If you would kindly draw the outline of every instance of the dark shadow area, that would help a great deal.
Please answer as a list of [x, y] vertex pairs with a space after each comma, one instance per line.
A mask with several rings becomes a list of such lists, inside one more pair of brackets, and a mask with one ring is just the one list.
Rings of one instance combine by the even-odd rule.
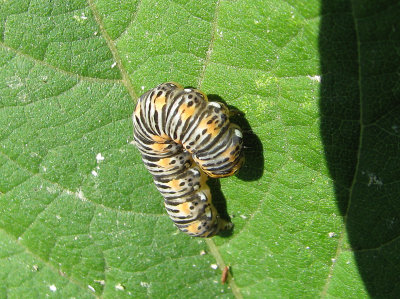
[[319, 41], [321, 65], [321, 84], [320, 97], [321, 131], [327, 163], [334, 183], [338, 207], [344, 218], [351, 248], [354, 252], [359, 272], [371, 298], [400, 298], [400, 3], [396, 1], [351, 1], [347, 0], [335, 1], [323, 0], [321, 10], [321, 23]]
[[[235, 107], [227, 104], [220, 96], [212, 94], [206, 96], [211, 101], [216, 101], [225, 104], [229, 109], [231, 113], [230, 120], [232, 123], [236, 124], [241, 128], [243, 133], [245, 163], [237, 173], [236, 176], [243, 181], [253, 181], [261, 178], [264, 168], [263, 146], [260, 140], [253, 132], [248, 121], [244, 118], [244, 113]], [[207, 183], [210, 187], [214, 205], [218, 211], [222, 219], [230, 220], [230, 217], [227, 211], [227, 207], [226, 200], [221, 190], [220, 179], [214, 179], [210, 178]], [[233, 234], [234, 226], [233, 229], [229, 231], [221, 231], [218, 235], [222, 237], [227, 237]]]
[[[222, 191], [221, 190], [221, 185], [219, 179], [208, 178], [207, 184], [210, 188], [212, 197], [212, 201], [218, 212], [221, 218], [227, 220], [227, 221], [231, 221], [231, 219], [227, 211], [227, 206], [226, 199]], [[232, 235], [233, 234], [234, 226], [231, 230], [221, 231], [218, 234], [219, 236], [224, 237], [228, 237]]]
[[244, 164], [235, 176], [244, 181], [253, 181], [257, 180], [262, 177], [264, 168], [263, 146], [260, 140], [256, 134], [254, 134], [249, 123], [245, 117], [245, 114], [236, 107], [228, 104], [219, 96], [214, 94], [209, 94], [211, 95], [207, 95], [210, 101], [215, 101], [220, 102], [226, 105], [229, 109], [231, 113], [230, 120], [233, 123], [238, 125], [241, 129], [243, 133], [244, 147], [243, 151], [244, 151], [245, 160]]

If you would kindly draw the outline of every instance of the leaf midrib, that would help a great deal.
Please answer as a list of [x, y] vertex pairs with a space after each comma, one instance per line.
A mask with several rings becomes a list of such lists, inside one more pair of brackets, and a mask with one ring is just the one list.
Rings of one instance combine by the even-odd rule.
[[88, 3], [97, 24], [98, 24], [101, 34], [105, 40], [107, 45], [111, 52], [115, 61], [120, 72], [122, 77], [122, 81], [132, 99], [135, 101], [138, 97], [129, 78], [128, 74], [126, 70], [123, 66], [122, 61], [114, 42], [109, 35], [104, 27], [101, 17], [95, 5], [92, 0], [88, 0]]

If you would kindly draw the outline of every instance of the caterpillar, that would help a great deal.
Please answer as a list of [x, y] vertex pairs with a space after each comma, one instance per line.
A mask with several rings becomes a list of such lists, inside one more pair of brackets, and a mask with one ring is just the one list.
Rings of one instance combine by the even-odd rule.
[[202, 237], [210, 237], [222, 230], [226, 230], [232, 228], [232, 223], [221, 218], [213, 204], [209, 186], [206, 183], [208, 177], [219, 178], [233, 175], [243, 164], [244, 158], [242, 150], [243, 144], [243, 137], [240, 127], [229, 122], [229, 110], [223, 103], [215, 102], [209, 102], [206, 95], [199, 90], [190, 88], [185, 89], [177, 83], [168, 82], [159, 85], [143, 94], [138, 100], [133, 114], [134, 142], [139, 150], [146, 168], [152, 175], [157, 188], [164, 198], [164, 205], [169, 216], [180, 230], [191, 236]]

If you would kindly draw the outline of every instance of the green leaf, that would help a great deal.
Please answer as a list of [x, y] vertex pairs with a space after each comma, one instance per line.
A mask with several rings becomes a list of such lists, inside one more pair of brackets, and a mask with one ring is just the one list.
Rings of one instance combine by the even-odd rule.
[[[400, 216], [399, 192], [399, 125], [400, 5], [393, 1], [284, 1], [228, 1], [42, 0], [0, 0], [0, 297], [78, 297], [190, 298], [363, 297], [398, 297]], [[221, 100], [245, 113], [233, 119], [245, 130], [246, 162], [237, 176], [210, 182], [218, 205], [226, 208], [235, 226], [233, 232], [206, 240], [189, 237], [177, 230], [165, 212], [161, 197], [144, 167], [139, 153], [133, 144], [131, 115], [137, 98], [145, 91], [166, 80], [200, 88], [214, 100]], [[221, 271], [227, 264], [231, 268], [226, 285], [220, 283]]]

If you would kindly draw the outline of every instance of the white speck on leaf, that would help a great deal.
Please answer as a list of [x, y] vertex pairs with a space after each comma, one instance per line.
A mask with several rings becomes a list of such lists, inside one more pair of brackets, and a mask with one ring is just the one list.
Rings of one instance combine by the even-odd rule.
[[115, 67], [117, 63], [115, 61], [111, 66], [111, 68], [114, 68]]
[[210, 265], [212, 269], [216, 270], [218, 267], [218, 265], [216, 264], [212, 264]]
[[150, 284], [146, 282], [141, 281], [140, 284], [142, 287], [149, 288], [150, 286]]
[[81, 20], [79, 16], [75, 15], [74, 14], [73, 19], [79, 22]]
[[368, 172], [369, 181], [368, 183], [368, 187], [372, 186], [370, 185], [375, 185], [382, 186], [383, 184], [382, 180], [379, 179], [377, 175], [372, 173]]
[[203, 249], [200, 253], [201, 256], [206, 255], [206, 251], [204, 250]]
[[57, 190], [53, 187], [46, 187], [47, 192], [52, 193], [50, 194], [56, 193]]
[[16, 89], [23, 86], [24, 84], [22, 82], [20, 77], [16, 76], [13, 76], [9, 78], [10, 79], [6, 81], [6, 85], [7, 84], [9, 88], [14, 89]]
[[103, 280], [94, 280], [94, 282], [99, 283], [101, 285], [105, 285], [105, 281]]
[[329, 231], [328, 236], [331, 238], [336, 236], [336, 233], [332, 232], [330, 232]]
[[96, 156], [97, 163], [99, 163], [99, 162], [104, 160], [105, 159], [104, 156], [103, 157], [101, 153], [98, 153]]
[[54, 292], [58, 289], [57, 288], [54, 284], [52, 285], [50, 285], [49, 288], [52, 292]]
[[321, 82], [321, 76], [317, 75], [313, 76], [308, 75], [307, 77], [311, 80], [314, 81]]
[[90, 285], [88, 285], [88, 288], [93, 292], [95, 292], [95, 289]]
[[98, 176], [98, 173], [94, 170], [93, 171], [92, 169], [91, 174], [96, 177]]
[[86, 201], [87, 200], [84, 195], [82, 190], [79, 190], [76, 195], [77, 195], [77, 197], [83, 201]]
[[126, 289], [125, 288], [121, 283], [117, 283], [119, 284], [115, 285], [115, 289], [118, 290], [122, 291]]

